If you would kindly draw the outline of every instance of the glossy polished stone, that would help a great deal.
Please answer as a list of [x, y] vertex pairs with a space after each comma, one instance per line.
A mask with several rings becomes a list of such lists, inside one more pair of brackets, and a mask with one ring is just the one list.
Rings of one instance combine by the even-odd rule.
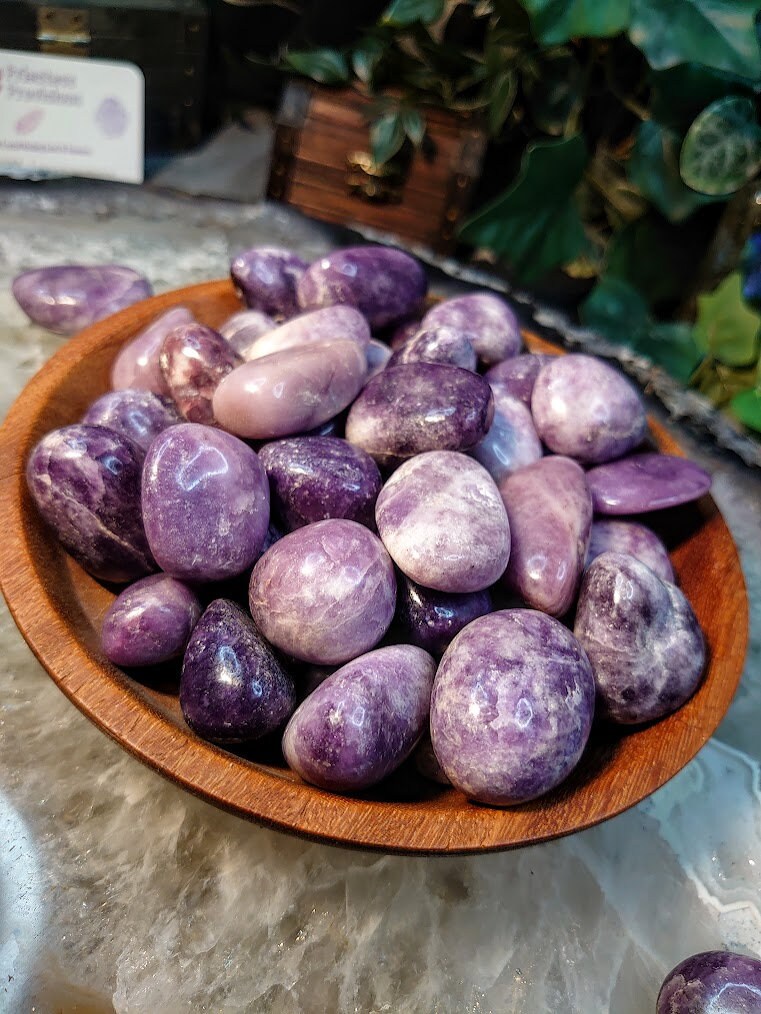
[[346, 424], [346, 439], [367, 451], [381, 465], [390, 467], [425, 451], [440, 450], [466, 450], [478, 443], [486, 434], [492, 422], [494, 409], [491, 388], [480, 376], [457, 367], [422, 362], [387, 368], [367, 384], [350, 409]]
[[485, 438], [468, 452], [485, 467], [497, 484], [517, 470], [538, 461], [542, 457], [543, 449], [536, 432], [530, 411], [523, 402], [505, 392], [501, 386], [493, 385], [492, 390], [495, 408], [493, 421]]
[[507, 394], [517, 398], [530, 408], [532, 394], [537, 375], [542, 367], [547, 363], [551, 361], [553, 357], [545, 354], [524, 353], [509, 358], [498, 363], [487, 371], [484, 376], [495, 391], [500, 388]]
[[687, 599], [675, 585], [663, 581], [643, 563], [629, 555], [607, 552], [594, 560], [585, 573], [580, 592], [574, 631], [587, 653], [594, 671], [601, 713], [615, 722], [633, 724], [654, 720], [671, 713], [687, 701], [700, 683], [705, 662], [705, 642], [696, 618]]
[[378, 783], [400, 765], [413, 750], [427, 723], [435, 664], [429, 654], [412, 645], [393, 645], [359, 656], [326, 678], [302, 703], [291, 718], [283, 736], [283, 751], [288, 763], [304, 780], [330, 791], [347, 792], [358, 791]]
[[233, 282], [248, 306], [272, 316], [289, 317], [298, 313], [296, 290], [298, 281], [308, 266], [307, 262], [289, 250], [277, 247], [258, 246], [245, 250], [234, 257], [231, 263], [230, 272]]
[[491, 365], [518, 354], [522, 344], [520, 329], [515, 313], [506, 301], [493, 293], [484, 291], [470, 293], [443, 301], [430, 309], [423, 318], [421, 327], [426, 328], [445, 325], [473, 336], [472, 343], [478, 357], [485, 365]]
[[380, 540], [364, 526], [350, 520], [330, 519], [306, 526], [284, 536], [255, 565], [251, 578], [249, 599], [251, 612], [260, 630], [271, 643], [299, 660], [319, 664], [340, 664], [358, 656], [376, 645], [389, 627], [395, 610], [396, 584], [392, 563]]
[[555, 616], [562, 616], [573, 604], [585, 562], [592, 521], [592, 503], [583, 472], [577, 463], [568, 458], [551, 456], [519, 470], [501, 482], [499, 488], [509, 518], [512, 537], [512, 549], [504, 580], [508, 588], [520, 595], [529, 606]]
[[250, 361], [295, 347], [338, 340], [354, 341], [361, 346], [366, 346], [371, 337], [368, 323], [359, 311], [349, 306], [331, 306], [297, 316], [263, 335], [250, 346], [245, 358]]
[[592, 495], [595, 512], [607, 515], [637, 514], [679, 505], [698, 499], [710, 490], [711, 476], [697, 464], [681, 457], [648, 452], [635, 455], [591, 469], [587, 473], [587, 481]]
[[426, 588], [456, 593], [481, 591], [498, 580], [504, 571], [510, 554], [511, 534], [507, 516], [496, 485], [483, 467], [465, 455], [444, 451], [421, 454], [400, 466], [384, 485], [376, 505], [376, 520], [380, 537], [397, 566], [408, 578]]
[[265, 440], [302, 433], [327, 422], [349, 405], [361, 390], [367, 371], [367, 363], [363, 348], [354, 341], [342, 340], [294, 347], [244, 364], [225, 377], [217, 388], [213, 400], [214, 415], [220, 426], [242, 437]]
[[160, 349], [160, 365], [170, 396], [183, 418], [189, 422], [211, 425], [214, 421], [212, 406], [213, 395], [222, 379], [235, 368], [242, 364], [243, 360], [220, 334], [206, 325], [191, 323], [178, 327], [166, 336]]
[[435, 655], [442, 654], [456, 634], [471, 621], [491, 611], [492, 601], [488, 590], [457, 594], [437, 591], [418, 585], [403, 576], [398, 588], [396, 620], [404, 641], [418, 646]]
[[144, 532], [140, 508], [142, 453], [130, 440], [115, 431], [99, 426], [76, 424], [51, 431], [38, 442], [28, 459], [26, 475], [29, 489], [37, 509], [69, 553], [88, 571], [96, 577], [107, 581], [122, 582], [141, 577], [156, 569]]
[[219, 328], [219, 332], [228, 343], [244, 360], [248, 358], [248, 353], [257, 340], [270, 331], [274, 330], [278, 326], [273, 318], [257, 310], [247, 310], [236, 313], [225, 321]]
[[586, 566], [603, 553], [609, 551], [631, 555], [646, 565], [662, 580], [675, 583], [674, 571], [665, 545], [653, 531], [645, 526], [632, 521], [600, 519], [593, 521], [586, 561]]
[[390, 247], [374, 246], [360, 246], [336, 250], [313, 262], [299, 280], [297, 291], [300, 306], [306, 311], [337, 304], [343, 304], [357, 308], [367, 319], [371, 327], [383, 327], [410, 316], [416, 311], [426, 294], [428, 285], [426, 274], [421, 264], [408, 254]]
[[309, 436], [280, 440], [260, 448], [259, 457], [270, 482], [272, 508], [289, 531], [314, 522], [332, 518], [346, 518], [375, 529], [375, 505], [382, 483], [379, 470], [372, 458], [360, 449], [341, 439], [332, 437]]
[[431, 738], [436, 757], [451, 782], [472, 800], [500, 807], [532, 800], [559, 785], [578, 764], [590, 733], [595, 705], [595, 686], [590, 664], [580, 644], [564, 626], [553, 618], [532, 610], [516, 609], [496, 612], [473, 621], [457, 636], [447, 650], [437, 671], [431, 702]]
[[673, 968], [664, 981], [658, 995], [655, 1014], [761, 1014], [761, 961], [753, 957], [728, 951], [708, 951], [691, 955]]
[[194, 319], [192, 314], [187, 308], [179, 306], [167, 311], [160, 316], [121, 349], [114, 361], [111, 373], [111, 381], [113, 389], [145, 389], [163, 396], [169, 396], [169, 391], [161, 369], [159, 360], [161, 348], [165, 337], [178, 326], [192, 323]]
[[473, 344], [473, 335], [448, 326], [441, 325], [421, 329], [393, 353], [388, 366], [394, 366], [417, 362], [430, 362], [456, 366], [475, 372], [477, 365], [477, 359]]
[[29, 318], [37, 324], [59, 334], [70, 335], [124, 308], [151, 296], [153, 292], [151, 285], [144, 276], [130, 268], [114, 264], [91, 266], [70, 264], [30, 270], [16, 277], [12, 285], [13, 296]]
[[156, 665], [182, 654], [202, 611], [198, 597], [185, 584], [165, 574], [155, 574], [137, 581], [118, 595], [106, 614], [101, 631], [101, 643], [105, 656], [118, 666], [137, 667]]
[[81, 420], [83, 424], [104, 426], [113, 430], [132, 440], [135, 445], [145, 452], [155, 436], [167, 428], [180, 422], [180, 417], [171, 403], [150, 391], [135, 389], [126, 389], [106, 393], [94, 401]]
[[164, 431], [154, 440], [145, 459], [142, 498], [145, 527], [151, 549], [163, 570], [181, 579], [203, 582], [232, 577], [247, 570], [258, 556], [267, 533], [269, 522], [269, 488], [266, 474], [254, 451], [236, 437], [215, 428], [193, 423], [184, 423]]
[[287, 720], [296, 705], [296, 693], [293, 680], [283, 667], [248, 615], [230, 600], [216, 599], [206, 609], [194, 630], [184, 656], [179, 691], [180, 704], [185, 721], [200, 737], [223, 744], [251, 742], [275, 730]]
[[365, 351], [368, 369], [366, 380], [367, 382], [383, 370], [387, 366], [392, 355], [392, 351], [385, 343], [375, 339], [371, 339], [365, 347]]

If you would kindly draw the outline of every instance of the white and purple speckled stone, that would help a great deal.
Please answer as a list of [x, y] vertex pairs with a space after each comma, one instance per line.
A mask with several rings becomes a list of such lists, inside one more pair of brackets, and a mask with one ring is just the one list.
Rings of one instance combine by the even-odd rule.
[[638, 514], [680, 505], [700, 498], [711, 488], [710, 474], [693, 462], [681, 457], [648, 452], [635, 455], [591, 469], [587, 472], [587, 481], [592, 495], [595, 512], [607, 515]]
[[564, 457], [550, 456], [515, 472], [500, 483], [499, 488], [510, 522], [512, 538], [512, 549], [504, 580], [508, 588], [520, 595], [529, 606], [555, 616], [562, 616], [573, 604], [585, 562], [592, 521], [592, 503], [583, 471], [576, 462]]
[[272, 316], [289, 317], [299, 312], [296, 294], [297, 283], [307, 268], [307, 262], [289, 250], [277, 247], [258, 246], [243, 251], [235, 256], [231, 263], [230, 272], [233, 282], [249, 308], [261, 311]]
[[498, 489], [484, 467], [465, 455], [447, 451], [434, 451], [418, 455], [400, 466], [384, 485], [376, 505], [376, 520], [380, 537], [397, 566], [410, 579], [426, 588], [456, 593], [481, 591], [498, 580], [504, 571], [510, 555], [511, 534], [507, 515]]
[[448, 326], [441, 325], [427, 327], [415, 333], [412, 337], [393, 353], [388, 366], [394, 366], [417, 362], [430, 362], [456, 366], [475, 372], [477, 367], [477, 359], [473, 344], [473, 335]]
[[370, 652], [354, 659], [324, 680], [301, 704], [291, 718], [283, 736], [283, 752], [288, 763], [304, 780], [330, 791], [349, 792], [362, 790], [378, 783], [400, 765], [411, 753], [426, 727], [435, 668], [434, 660], [422, 649], [409, 645], [393, 645]]
[[579, 762], [590, 733], [595, 707], [595, 685], [590, 663], [577, 639], [556, 619], [532, 610], [516, 609], [496, 612], [473, 621], [455, 638], [442, 659], [434, 683], [431, 705], [431, 739], [436, 756], [449, 780], [472, 800], [498, 806], [518, 804], [538, 797], [559, 785]]
[[82, 424], [105, 426], [129, 438], [141, 451], [146, 452], [153, 438], [168, 427], [178, 424], [181, 420], [173, 405], [163, 398], [150, 391], [137, 389], [125, 389], [106, 393], [94, 401], [81, 420]]
[[217, 331], [205, 325], [194, 322], [177, 327], [167, 335], [162, 344], [159, 358], [161, 370], [171, 397], [179, 412], [186, 421], [207, 425], [214, 424], [212, 401], [214, 393], [222, 379], [244, 361]]
[[264, 334], [250, 346], [245, 357], [249, 361], [261, 358], [287, 349], [310, 344], [339, 340], [353, 341], [364, 347], [370, 342], [371, 333], [367, 322], [360, 312], [349, 306], [331, 306], [325, 308], [302, 314]]
[[422, 648], [434, 655], [441, 655], [457, 633], [473, 620], [490, 612], [492, 608], [492, 600], [488, 590], [457, 594], [437, 591], [418, 585], [403, 576], [398, 587], [396, 621], [403, 640]]
[[663, 581], [643, 563], [629, 555], [606, 552], [594, 560], [585, 573], [580, 592], [574, 631], [587, 653], [594, 672], [601, 714], [618, 723], [633, 724], [658, 719], [674, 711], [688, 700], [700, 682], [705, 662], [705, 642], [697, 620], [687, 599], [675, 585]]
[[518, 354], [522, 344], [520, 329], [515, 313], [506, 301], [493, 293], [484, 291], [471, 293], [446, 300], [432, 307], [424, 316], [421, 326], [426, 329], [441, 326], [448, 326], [472, 336], [471, 341], [478, 357], [485, 365], [491, 365]]
[[585, 354], [571, 354], [555, 358], [541, 368], [535, 382], [531, 400], [531, 410], [538, 435], [553, 452], [571, 457], [585, 463], [602, 463], [624, 455], [642, 443], [647, 431], [647, 420], [641, 395], [624, 375], [600, 359]]
[[544, 354], [524, 353], [499, 362], [485, 373], [485, 378], [496, 392], [499, 387], [507, 394], [517, 398], [530, 408], [532, 394], [537, 375], [542, 367], [555, 357]]
[[251, 576], [249, 599], [251, 613], [260, 630], [273, 645], [299, 660], [319, 664], [340, 664], [358, 656], [376, 645], [389, 627], [395, 610], [396, 584], [392, 562], [379, 538], [357, 522], [343, 519], [331, 519], [308, 525], [284, 536], [256, 563]]
[[388, 247], [370, 245], [340, 249], [314, 261], [299, 280], [297, 291], [299, 304], [305, 311], [340, 304], [356, 307], [362, 313], [373, 328], [385, 326], [410, 316], [416, 311], [426, 295], [428, 283], [426, 274], [421, 264], [407, 253]]
[[119, 594], [106, 613], [101, 630], [101, 643], [105, 656], [119, 666], [138, 667], [155, 665], [176, 657], [184, 652], [193, 629], [202, 613], [200, 603], [194, 592], [183, 583], [166, 574], [155, 574], [137, 581]]
[[219, 580], [241, 574], [249, 568], [260, 553], [269, 526], [269, 487], [265, 471], [254, 451], [236, 437], [212, 427], [191, 423], [184, 423], [164, 431], [152, 443], [145, 460], [142, 495], [144, 524], [151, 549], [162, 569], [178, 578], [201, 582]]
[[162, 314], [121, 349], [114, 361], [111, 373], [111, 384], [114, 389], [143, 389], [167, 397], [169, 393], [159, 362], [161, 347], [165, 337], [178, 326], [193, 323], [194, 317], [186, 307], [179, 306], [171, 309]]
[[386, 368], [392, 355], [392, 350], [383, 342], [376, 339], [371, 339], [365, 347], [365, 351], [368, 370], [366, 379], [366, 383]]
[[761, 1014], [761, 960], [734, 952], [716, 950], [694, 954], [680, 962], [666, 977], [659, 992], [656, 1005], [656, 1014]]
[[156, 569], [146, 538], [140, 510], [141, 473], [143, 454], [129, 439], [113, 430], [99, 426], [76, 424], [54, 430], [42, 438], [31, 452], [26, 471], [28, 487], [39, 512], [68, 552], [88, 571], [99, 579], [115, 582], [129, 581], [147, 574]]
[[505, 392], [501, 385], [493, 385], [492, 390], [495, 409], [491, 427], [482, 441], [468, 452], [483, 465], [497, 483], [514, 472], [541, 459], [543, 452], [542, 445], [536, 432], [530, 411], [523, 402]]
[[247, 310], [238, 312], [226, 320], [219, 328], [219, 332], [228, 343], [244, 360], [248, 358], [248, 352], [258, 339], [277, 327], [276, 322], [269, 316], [257, 310]]
[[603, 553], [609, 551], [631, 555], [646, 565], [662, 580], [675, 584], [674, 571], [665, 545], [653, 531], [645, 526], [633, 521], [598, 519], [593, 521], [590, 540], [586, 560], [586, 566]]

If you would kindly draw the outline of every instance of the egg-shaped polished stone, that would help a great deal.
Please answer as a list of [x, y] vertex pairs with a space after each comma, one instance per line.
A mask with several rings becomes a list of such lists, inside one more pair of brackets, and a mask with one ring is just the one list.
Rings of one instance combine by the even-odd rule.
[[221, 427], [244, 438], [265, 440], [302, 433], [327, 422], [349, 405], [361, 390], [367, 371], [367, 362], [363, 347], [353, 340], [339, 340], [293, 347], [266, 357], [245, 363], [226, 376], [215, 391], [212, 405], [214, 416]]
[[473, 621], [457, 635], [443, 656], [435, 678], [431, 704], [431, 738], [436, 757], [450, 781], [472, 800], [501, 807], [529, 801], [555, 788], [570, 774], [580, 759], [590, 733], [595, 708], [595, 685], [589, 661], [577, 639], [556, 619], [533, 610], [515, 609], [496, 612]]
[[142, 453], [131, 440], [113, 430], [100, 426], [75, 424], [51, 431], [38, 442], [28, 458], [26, 476], [29, 489], [38, 510], [66, 549], [84, 568], [96, 577], [107, 581], [122, 582], [141, 577], [156, 569], [144, 532], [140, 508]]
[[515, 472], [500, 483], [499, 488], [510, 522], [512, 538], [512, 549], [504, 580], [509, 590], [518, 593], [528, 605], [556, 616], [562, 616], [573, 604], [585, 562], [592, 521], [592, 504], [584, 473], [576, 462], [564, 457], [550, 456]]
[[118, 666], [137, 667], [156, 665], [183, 654], [193, 629], [201, 614], [200, 602], [194, 592], [185, 584], [166, 574], [155, 574], [135, 582], [118, 595], [106, 613], [101, 631], [101, 643], [105, 656]]
[[466, 593], [446, 593], [423, 587], [402, 576], [398, 590], [396, 620], [403, 640], [422, 648], [435, 655], [441, 655], [456, 634], [471, 621], [491, 611], [492, 603], [488, 589]]
[[700, 498], [711, 488], [711, 475], [693, 462], [681, 457], [649, 452], [631, 456], [590, 469], [586, 475], [596, 513], [608, 515], [637, 514], [680, 505]]
[[114, 389], [145, 389], [163, 396], [169, 396], [169, 391], [160, 366], [160, 350], [165, 337], [178, 326], [192, 323], [194, 319], [192, 314], [187, 308], [180, 306], [171, 309], [162, 314], [120, 350], [112, 365], [111, 384]]
[[389, 367], [416, 362], [429, 362], [457, 366], [475, 372], [477, 365], [477, 359], [471, 335], [451, 327], [442, 325], [425, 328], [417, 332], [403, 345], [394, 352], [389, 362]]
[[656, 1014], [761, 1014], [761, 960], [735, 952], [715, 950], [694, 954], [686, 958], [670, 971], [663, 982], [657, 998]]
[[167, 335], [162, 344], [160, 354], [160, 366], [171, 397], [179, 412], [187, 421], [209, 425], [215, 421], [212, 406], [213, 395], [222, 379], [244, 361], [220, 334], [210, 327], [196, 322], [180, 326]]
[[646, 413], [640, 394], [620, 372], [599, 359], [582, 353], [557, 357], [543, 366], [535, 381], [531, 401], [531, 408], [538, 436], [554, 452], [587, 463], [605, 462], [625, 454], [640, 444], [647, 433]]
[[524, 353], [509, 358], [498, 363], [487, 371], [484, 376], [495, 391], [500, 388], [507, 394], [517, 398], [530, 408], [533, 388], [540, 369], [554, 358], [546, 354]]
[[361, 655], [329, 676], [301, 703], [289, 722], [283, 737], [283, 752], [288, 763], [304, 780], [330, 791], [349, 792], [361, 790], [379, 782], [399, 766], [411, 753], [427, 725], [435, 663], [427, 653], [412, 645], [392, 645]]
[[675, 583], [674, 572], [666, 547], [660, 539], [652, 530], [641, 524], [632, 521], [602, 518], [593, 521], [586, 561], [586, 566], [603, 553], [609, 551], [631, 555], [646, 565], [662, 580]]
[[478, 358], [487, 366], [518, 354], [522, 344], [520, 329], [515, 313], [505, 300], [491, 292], [479, 291], [445, 300], [431, 308], [423, 318], [421, 326], [425, 329], [440, 326], [448, 326], [469, 335]]
[[248, 310], [238, 312], [226, 320], [219, 328], [219, 332], [228, 343], [244, 360], [248, 358], [248, 353], [257, 340], [270, 331], [274, 330], [278, 326], [272, 317], [257, 310]]
[[249, 347], [245, 358], [250, 361], [295, 347], [310, 344], [339, 340], [353, 341], [362, 346], [366, 346], [371, 336], [368, 323], [359, 311], [349, 306], [331, 306], [299, 315], [263, 335]]
[[376, 505], [376, 520], [380, 537], [395, 563], [408, 578], [426, 588], [457, 593], [481, 591], [499, 579], [506, 567], [510, 553], [510, 526], [498, 489], [484, 467], [466, 455], [445, 451], [422, 453], [400, 466], [383, 486]]
[[155, 436], [170, 426], [178, 424], [181, 420], [173, 405], [167, 400], [150, 391], [137, 389], [126, 389], [108, 392], [94, 401], [81, 420], [84, 424], [104, 426], [131, 439], [135, 445], [145, 452]]
[[358, 656], [376, 645], [390, 625], [395, 609], [396, 583], [391, 560], [378, 537], [356, 522], [343, 519], [330, 519], [305, 526], [283, 537], [256, 563], [251, 578], [249, 599], [251, 612], [260, 630], [273, 645], [300, 660], [320, 664], [340, 664]]
[[308, 267], [307, 262], [291, 251], [278, 247], [258, 246], [244, 250], [232, 259], [230, 273], [234, 284], [249, 307], [273, 316], [289, 317], [299, 312], [296, 289], [298, 281]]
[[297, 288], [298, 300], [302, 309], [311, 310], [337, 304], [343, 304], [357, 308], [366, 318], [372, 328], [382, 327], [412, 315], [425, 297], [428, 285], [426, 274], [421, 264], [407, 253], [388, 247], [368, 245], [339, 249], [313, 262], [299, 280]]
[[181, 579], [204, 582], [232, 577], [247, 570], [258, 556], [267, 533], [269, 522], [269, 486], [265, 471], [254, 451], [236, 437], [212, 427], [191, 423], [184, 423], [164, 431], [152, 443], [145, 460], [142, 497], [144, 523], [149, 543], [156, 559], [163, 570]]
[[497, 483], [519, 469], [537, 461], [542, 457], [543, 449], [535, 429], [531, 413], [524, 403], [506, 392], [496, 384], [492, 389], [495, 409], [492, 423], [487, 435], [469, 453], [484, 466]]

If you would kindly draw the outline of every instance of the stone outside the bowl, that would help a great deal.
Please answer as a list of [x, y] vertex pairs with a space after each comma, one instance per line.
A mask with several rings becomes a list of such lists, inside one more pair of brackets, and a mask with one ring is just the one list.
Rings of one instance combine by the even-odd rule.
[[759, 1014], [761, 1010], [761, 961], [754, 957], [727, 951], [709, 951], [694, 954], [680, 962], [666, 977], [659, 992], [656, 1005], [656, 1014]]

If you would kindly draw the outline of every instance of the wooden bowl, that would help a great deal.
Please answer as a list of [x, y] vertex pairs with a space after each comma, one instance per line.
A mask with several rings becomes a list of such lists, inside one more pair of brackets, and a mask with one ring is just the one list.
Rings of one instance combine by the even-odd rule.
[[[64, 345], [23, 390], [0, 431], [0, 525], [3, 533], [0, 581], [14, 619], [31, 648], [58, 686], [91, 720], [134, 755], [185, 788], [218, 805], [257, 822], [327, 842], [404, 853], [464, 853], [504, 849], [539, 842], [586, 828], [634, 805], [674, 776], [711, 736], [730, 703], [741, 674], [747, 639], [747, 601], [737, 553], [728, 529], [711, 498], [670, 513], [663, 533], [671, 546], [674, 568], [706, 635], [710, 655], [706, 677], [693, 698], [675, 714], [655, 724], [635, 729], [596, 729], [579, 767], [557, 790], [520, 808], [494, 809], [469, 803], [459, 791], [438, 786], [419, 777], [410, 763], [378, 789], [356, 797], [332, 795], [302, 783], [284, 764], [272, 744], [237, 754], [200, 740], [183, 722], [176, 693], [176, 668], [169, 679], [146, 674], [141, 682], [110, 664], [99, 651], [99, 629], [113, 594], [73, 563], [37, 515], [24, 482], [25, 462], [35, 442], [50, 429], [77, 421], [94, 398], [109, 388], [109, 368], [119, 347], [161, 312], [180, 303], [190, 308], [200, 320], [215, 326], [240, 307], [229, 281], [214, 281], [151, 298], [93, 326]], [[653, 421], [651, 431], [663, 450], [679, 454], [676, 443]], [[553, 352], [560, 350], [527, 333], [529, 349]]]

